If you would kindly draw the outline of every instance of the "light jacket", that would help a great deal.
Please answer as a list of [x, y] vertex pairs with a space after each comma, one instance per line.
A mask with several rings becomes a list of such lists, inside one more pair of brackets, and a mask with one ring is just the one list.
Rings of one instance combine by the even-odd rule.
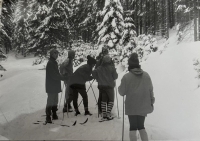
[[144, 116], [147, 114], [152, 112], [153, 110], [153, 105], [155, 100], [153, 91], [153, 87], [151, 79], [148, 73], [139, 68], [135, 68], [131, 70], [130, 71], [130, 72], [124, 75], [121, 81], [121, 83], [119, 87], [118, 86], [119, 94], [123, 96], [126, 95], [125, 104], [125, 114], [128, 115], [140, 115]]

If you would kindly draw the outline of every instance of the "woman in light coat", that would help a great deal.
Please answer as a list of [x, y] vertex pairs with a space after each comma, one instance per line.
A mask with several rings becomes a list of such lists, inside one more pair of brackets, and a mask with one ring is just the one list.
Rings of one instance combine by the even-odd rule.
[[142, 141], [148, 141], [148, 137], [144, 125], [145, 118], [149, 113], [153, 112], [153, 105], [155, 101], [152, 82], [150, 77], [149, 74], [141, 69], [139, 64], [138, 55], [135, 53], [133, 53], [128, 60], [128, 64], [129, 66], [128, 68], [129, 72], [122, 77], [121, 83], [118, 89], [121, 96], [125, 96], [126, 94], [125, 107], [125, 114], [129, 116], [128, 117], [130, 125], [130, 129], [129, 136], [131, 141], [137, 141], [136, 132], [138, 130], [140, 134]]

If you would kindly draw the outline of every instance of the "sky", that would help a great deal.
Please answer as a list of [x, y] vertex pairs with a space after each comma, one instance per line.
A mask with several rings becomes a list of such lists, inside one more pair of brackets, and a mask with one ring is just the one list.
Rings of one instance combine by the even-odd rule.
[[[20, 56], [16, 57], [14, 53], [10, 52], [6, 61], [0, 62], [7, 71], [0, 71], [3, 76], [0, 80], [0, 139], [19, 140], [90, 140], [122, 140], [123, 110], [123, 98], [118, 94], [117, 87], [121, 84], [121, 79], [126, 72], [123, 65], [120, 64], [116, 66], [119, 76], [117, 80], [117, 86], [115, 89], [115, 104], [112, 113], [115, 118], [111, 121], [99, 122], [100, 118], [98, 117], [95, 97], [98, 97], [97, 83], [95, 81], [92, 85], [94, 92], [94, 94], [91, 88], [88, 92], [89, 102], [89, 111], [94, 115], [90, 116], [84, 116], [84, 109], [82, 103], [80, 109], [81, 115], [77, 117], [74, 116], [74, 112], [64, 115], [64, 121], [62, 112], [64, 96], [64, 92], [59, 94], [59, 106], [58, 115], [59, 119], [52, 124], [43, 125], [45, 118], [45, 109], [47, 97], [45, 90], [45, 70], [43, 69], [46, 62], [40, 65], [32, 66], [33, 61], [37, 58], [31, 56], [24, 58]], [[194, 63], [196, 59], [200, 61], [200, 42], [183, 41], [177, 45], [177, 36], [175, 30], [170, 30], [170, 37], [167, 43], [160, 41], [158, 51], [150, 54], [146, 61], [141, 62], [141, 67], [144, 71], [148, 72], [151, 77], [153, 83], [155, 99], [154, 112], [148, 115], [145, 121], [145, 125], [150, 141], [156, 140], [179, 141], [200, 141], [200, 105], [200, 88], [197, 86], [200, 85], [200, 79], [196, 79], [197, 73]], [[128, 140], [129, 126], [126, 114], [124, 117], [124, 140]], [[88, 122], [84, 124], [79, 124], [84, 122], [88, 117]], [[38, 124], [32, 124], [38, 121], [43, 121]], [[72, 126], [75, 121], [77, 121], [76, 125]], [[79, 95], [79, 102], [81, 101], [81, 97]], [[89, 87], [90, 83], [85, 84]], [[69, 127], [59, 125], [68, 125]], [[139, 133], [137, 135], [140, 141]]]

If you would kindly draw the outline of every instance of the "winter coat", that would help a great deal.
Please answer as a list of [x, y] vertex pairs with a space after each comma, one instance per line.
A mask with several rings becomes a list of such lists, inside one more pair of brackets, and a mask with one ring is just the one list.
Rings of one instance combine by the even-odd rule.
[[[70, 77], [73, 73], [73, 60], [68, 58], [61, 64], [60, 69], [60, 73], [65, 76], [68, 76], [69, 79], [69, 75]], [[65, 83], [69, 80], [68, 79], [64, 81], [66, 82]]]
[[58, 69], [58, 65], [55, 59], [51, 58], [50, 58], [47, 64], [46, 69], [46, 92], [49, 93], [57, 93], [61, 92], [61, 80], [63, 80], [67, 78], [62, 76], [61, 76]]
[[125, 106], [125, 114], [128, 115], [140, 115], [144, 116], [153, 111], [153, 105], [155, 100], [153, 91], [153, 87], [151, 79], [148, 73], [139, 68], [134, 68], [136, 69], [131, 69], [130, 72], [124, 75], [121, 81], [121, 84], [118, 89], [119, 90], [119, 94], [123, 96], [126, 95]]
[[90, 81], [94, 78], [91, 75], [92, 71], [92, 67], [90, 65], [86, 64], [85, 64], [81, 66], [70, 76], [70, 78], [69, 83], [71, 88], [78, 88], [85, 89], [85, 85], [86, 81]]
[[118, 77], [118, 75], [114, 66], [112, 65], [107, 65], [103, 66], [100, 66], [92, 72], [92, 76], [97, 80], [98, 84], [98, 88], [114, 88], [115, 86], [115, 81]]

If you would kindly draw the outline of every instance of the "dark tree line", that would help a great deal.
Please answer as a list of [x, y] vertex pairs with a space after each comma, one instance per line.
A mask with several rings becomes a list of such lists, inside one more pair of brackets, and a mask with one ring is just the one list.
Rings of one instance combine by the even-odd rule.
[[[90, 42], [97, 43], [98, 32], [96, 30], [104, 18], [101, 13], [105, 5], [105, 0], [60, 0], [56, 1], [52, 0], [45, 0], [41, 1], [35, 0], [3, 0], [3, 7], [1, 16], [0, 43], [0, 48], [5, 48], [7, 53], [11, 49], [15, 49], [25, 55], [27, 53], [32, 52], [43, 53], [45, 54], [50, 48], [55, 47], [65, 48], [66, 46], [70, 46], [72, 40], [77, 40], [81, 39], [85, 42]], [[159, 35], [169, 39], [169, 29], [179, 24], [179, 31], [184, 30], [184, 27], [192, 21], [194, 22], [194, 41], [200, 40], [200, 30], [199, 26], [200, 20], [200, 0], [120, 0], [124, 12], [123, 15], [125, 20], [125, 14], [128, 10], [129, 15], [133, 20], [133, 27], [136, 32], [137, 36], [144, 34]]]

